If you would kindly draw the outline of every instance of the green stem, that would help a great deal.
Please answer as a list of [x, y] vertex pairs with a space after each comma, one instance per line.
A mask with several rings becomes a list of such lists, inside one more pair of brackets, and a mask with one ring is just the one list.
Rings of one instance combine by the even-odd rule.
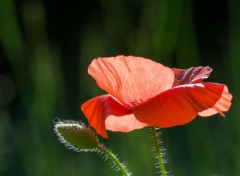
[[163, 161], [159, 145], [159, 140], [157, 136], [157, 134], [155, 128], [156, 127], [150, 127], [151, 129], [152, 137], [154, 145], [154, 148], [157, 156], [158, 162], [159, 165], [161, 170], [162, 176], [167, 176]]
[[98, 149], [102, 152], [109, 158], [111, 159], [114, 164], [116, 164], [116, 167], [122, 172], [123, 176], [128, 176], [130, 175], [127, 171], [125, 166], [119, 161], [115, 155], [108, 150], [102, 146], [100, 145]]

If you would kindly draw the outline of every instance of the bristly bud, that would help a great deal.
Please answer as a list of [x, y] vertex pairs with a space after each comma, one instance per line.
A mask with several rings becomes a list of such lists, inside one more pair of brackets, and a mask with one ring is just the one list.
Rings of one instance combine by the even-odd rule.
[[101, 144], [100, 144], [98, 139], [93, 131], [83, 123], [74, 121], [61, 121], [57, 118], [56, 117], [57, 122], [54, 122], [54, 130], [56, 134], [59, 137], [59, 141], [64, 144], [69, 149], [73, 149], [74, 151], [81, 152], [79, 151], [92, 152], [90, 151], [96, 152], [100, 154], [103, 154], [103, 158], [106, 160], [110, 159], [112, 162], [112, 169], [116, 171], [121, 171], [124, 176], [130, 176], [131, 174], [132, 173], [128, 172], [126, 166], [118, 160], [118, 159], [110, 150], [106, 148]]
[[100, 145], [98, 139], [92, 130], [83, 123], [74, 121], [59, 121], [54, 124], [54, 130], [56, 134], [59, 138], [59, 141], [64, 144], [68, 148], [78, 152], [83, 151], [87, 152], [90, 151], [97, 151]]

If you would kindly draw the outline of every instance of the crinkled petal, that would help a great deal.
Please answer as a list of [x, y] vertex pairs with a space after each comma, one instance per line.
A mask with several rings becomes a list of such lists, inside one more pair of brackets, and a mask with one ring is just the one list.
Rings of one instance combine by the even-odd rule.
[[224, 85], [213, 83], [203, 83], [201, 84], [191, 84], [179, 86], [166, 91], [160, 94], [146, 102], [139, 105], [132, 109], [135, 116], [138, 120], [152, 126], [162, 127], [162, 128], [185, 124], [191, 121], [196, 117], [198, 113], [209, 108], [213, 107], [220, 98], [224, 89]]
[[197, 114], [204, 117], [210, 116], [214, 114], [219, 113], [223, 116], [224, 116], [224, 115], [223, 111], [224, 112], [228, 111], [231, 105], [232, 96], [229, 92], [227, 86], [224, 86], [224, 89], [222, 93], [221, 97], [213, 107], [203, 111]]
[[174, 74], [171, 69], [160, 64], [147, 59], [141, 57], [127, 56], [118, 56], [116, 57], [102, 58], [94, 59], [90, 65], [88, 69], [89, 74], [94, 78], [99, 86], [106, 91], [124, 105], [129, 108], [130, 108], [153, 97], [166, 90], [171, 88], [173, 84], [174, 78]]
[[96, 131], [96, 132], [105, 138], [107, 138], [106, 128], [105, 121], [107, 117], [111, 115], [116, 116], [120, 119], [122, 115], [123, 116], [133, 113], [131, 111], [116, 101], [109, 95], [101, 95], [103, 96], [98, 96], [89, 100], [80, 106], [83, 112], [88, 120], [91, 127], [92, 126]]
[[192, 67], [188, 69], [179, 69], [175, 68], [171, 69], [174, 71], [175, 78], [174, 82], [174, 86], [182, 85], [187, 84], [192, 84], [201, 83], [203, 80], [204, 79], [208, 78], [212, 71], [211, 67], [207, 66], [201, 66], [197, 67]]

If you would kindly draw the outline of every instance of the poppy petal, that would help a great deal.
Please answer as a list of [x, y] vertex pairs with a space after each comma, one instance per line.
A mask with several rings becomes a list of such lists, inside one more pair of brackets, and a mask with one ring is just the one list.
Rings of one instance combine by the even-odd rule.
[[96, 131], [96, 132], [105, 138], [107, 138], [108, 137], [106, 131], [105, 121], [108, 116], [112, 115], [120, 117], [121, 116], [127, 115], [132, 113], [131, 111], [116, 101], [109, 95], [108, 94], [106, 95], [98, 96], [89, 100], [80, 106], [83, 112], [88, 120], [91, 127], [92, 126]]
[[94, 78], [99, 86], [106, 91], [112, 96], [116, 98], [120, 102], [127, 107], [130, 108], [153, 97], [161, 92], [171, 88], [173, 84], [174, 79], [174, 75], [171, 69], [160, 64], [147, 59], [141, 57], [127, 56], [118, 56], [116, 57], [102, 58], [94, 59], [90, 65], [88, 69], [89, 74]]
[[132, 131], [136, 129], [140, 129], [144, 127], [148, 126], [148, 125], [144, 123], [137, 120], [133, 114], [128, 114], [130, 115], [126, 115], [119, 117], [112, 115], [108, 116], [105, 122], [106, 126], [106, 129], [111, 131], [120, 132], [128, 132]]
[[213, 107], [220, 98], [224, 89], [224, 85], [213, 83], [204, 83], [200, 84], [190, 84], [178, 86], [164, 92], [151, 99], [150, 100], [139, 105], [132, 109], [135, 116], [139, 121], [146, 123], [151, 126], [155, 126], [164, 128], [165, 127], [170, 127], [178, 125], [182, 125], [187, 123], [191, 121], [196, 117], [198, 113], [209, 108]]
[[204, 79], [208, 78], [212, 71], [212, 68], [208, 66], [200, 66], [198, 67], [192, 67], [188, 69], [179, 69], [175, 68], [171, 69], [174, 71], [175, 78], [174, 82], [174, 86], [173, 87], [175, 86], [187, 84], [192, 84], [201, 83], [203, 80]]
[[227, 86], [225, 86], [223, 91], [221, 97], [214, 106], [214, 107], [211, 108], [203, 111], [197, 114], [204, 117], [210, 116], [214, 114], [219, 113], [223, 116], [225, 115], [222, 113], [228, 111], [231, 105], [232, 96], [229, 92]]

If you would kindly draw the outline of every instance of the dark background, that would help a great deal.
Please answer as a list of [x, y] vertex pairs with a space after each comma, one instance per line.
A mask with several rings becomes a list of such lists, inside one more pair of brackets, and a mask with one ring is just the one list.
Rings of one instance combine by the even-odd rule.
[[[83, 0], [76, 1], [37, 0], [0, 0], [0, 176], [59, 176], [118, 175], [111, 170], [108, 162], [104, 162], [96, 153], [78, 153], [68, 150], [58, 142], [53, 130], [53, 122], [55, 118], [79, 120], [88, 123], [78, 106], [90, 98], [103, 93], [92, 78], [87, 73], [87, 68], [92, 59], [99, 57], [122, 55], [133, 55], [146, 57], [171, 67], [187, 68], [192, 66], [205, 65], [211, 66], [214, 70], [208, 81], [217, 82], [227, 84], [234, 97], [232, 107], [223, 119], [219, 114], [209, 118], [198, 118], [186, 125], [165, 129], [161, 129], [163, 144], [167, 151], [168, 163], [166, 167], [173, 175], [196, 176], [217, 176], [240, 175], [240, 124], [239, 91], [240, 83], [239, 79], [240, 69], [240, 0], [221, 0], [217, 1], [197, 0]], [[152, 157], [151, 146], [147, 128], [128, 133], [117, 133], [109, 132], [109, 140], [99, 139], [111, 148], [136, 176], [147, 175], [156, 175]]]

